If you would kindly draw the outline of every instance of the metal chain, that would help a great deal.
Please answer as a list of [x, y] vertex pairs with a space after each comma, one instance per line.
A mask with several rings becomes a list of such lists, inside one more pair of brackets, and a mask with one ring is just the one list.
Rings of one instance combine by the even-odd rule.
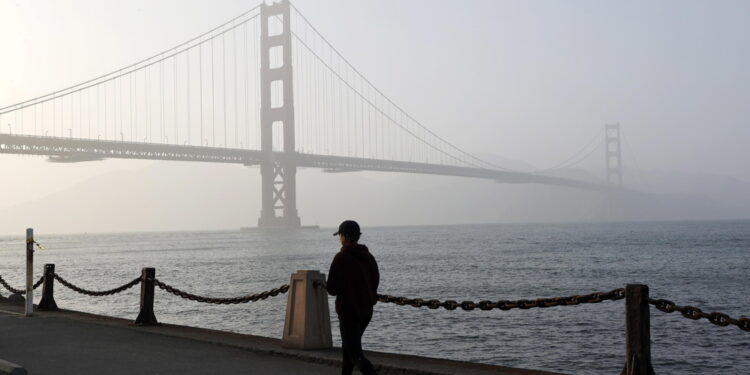
[[[518, 300], [514, 301], [504, 300], [495, 301], [483, 300], [478, 302], [466, 301], [458, 302], [454, 300], [448, 300], [442, 301], [435, 299], [426, 300], [419, 298], [398, 297], [394, 296], [378, 294], [377, 297], [379, 302], [386, 303], [393, 303], [402, 306], [407, 305], [418, 308], [425, 306], [431, 309], [437, 309], [442, 307], [448, 310], [454, 310], [460, 307], [462, 310], [469, 311], [477, 309], [488, 311], [496, 308], [502, 310], [540, 308], [576, 305], [583, 303], [597, 303], [608, 300], [619, 300], [625, 298], [625, 291], [623, 287], [606, 292], [597, 292], [585, 295], [576, 295], [567, 297], [543, 298], [532, 300]], [[322, 282], [316, 282], [313, 286], [327, 288], [326, 283]]]
[[53, 275], [55, 279], [59, 281], [63, 285], [77, 292], [85, 295], [94, 296], [104, 296], [116, 294], [124, 291], [140, 283], [142, 277], [139, 277], [123, 285], [113, 289], [102, 291], [94, 291], [81, 288], [71, 283], [64, 279], [55, 272]]
[[45, 277], [43, 276], [33, 285], [33, 289], [37, 289], [38, 287], [42, 285], [45, 279]]
[[157, 279], [153, 279], [154, 284], [160, 288], [170, 293], [185, 299], [191, 300], [204, 303], [219, 304], [235, 304], [251, 302], [255, 302], [259, 300], [265, 299], [271, 296], [276, 296], [279, 294], [288, 292], [289, 287], [288, 283], [280, 287], [259, 293], [245, 296], [230, 298], [215, 298], [196, 295], [182, 291], [162, 282]]
[[488, 311], [493, 309], [508, 310], [514, 309], [547, 308], [547, 307], [576, 305], [583, 303], [597, 303], [608, 300], [619, 300], [625, 298], [624, 287], [607, 292], [599, 292], [583, 295], [577, 295], [565, 297], [545, 298], [530, 300], [525, 299], [512, 301], [506, 300], [500, 300], [495, 302], [487, 300], [483, 300], [478, 302], [466, 301], [458, 302], [454, 300], [441, 301], [436, 299], [426, 300], [419, 298], [412, 299], [404, 297], [397, 297], [386, 295], [378, 295], [378, 301], [385, 303], [393, 303], [401, 306], [406, 305], [419, 308], [425, 306], [431, 309], [436, 309], [442, 307], [448, 310], [454, 310], [460, 307], [462, 310], [469, 311], [477, 309]]
[[[0, 275], [0, 284], [5, 288], [12, 293], [21, 295], [25, 295], [26, 294], [26, 290], [17, 289], [10, 286]], [[33, 289], [37, 289], [43, 282], [44, 280], [44, 276], [43, 276], [34, 284], [33, 285]]]
[[22, 290], [11, 287], [2, 277], [1, 275], [0, 277], [0, 284], [1, 284], [9, 291], [15, 294], [24, 294], [27, 292], [24, 290]]
[[717, 312], [705, 313], [699, 308], [691, 306], [679, 306], [671, 301], [663, 299], [653, 299], [649, 298], [648, 303], [653, 305], [659, 310], [663, 312], [670, 313], [677, 311], [681, 313], [683, 317], [693, 320], [697, 320], [704, 318], [715, 325], [722, 326], [734, 325], [745, 331], [750, 331], [750, 318], [743, 317], [738, 319], [734, 319], [723, 313]]

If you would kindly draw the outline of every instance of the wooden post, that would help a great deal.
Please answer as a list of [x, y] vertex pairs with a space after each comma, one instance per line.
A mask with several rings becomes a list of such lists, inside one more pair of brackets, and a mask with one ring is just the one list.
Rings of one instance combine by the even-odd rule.
[[622, 370], [621, 375], [654, 375], [654, 371], [651, 364], [650, 343], [650, 320], [648, 298], [649, 300], [649, 293], [648, 286], [637, 284], [627, 284], [625, 290], [625, 294], [626, 322], [625, 326], [626, 332], [626, 356], [624, 369]]
[[44, 277], [42, 297], [38, 307], [39, 310], [54, 311], [60, 311], [54, 299], [54, 294], [53, 290], [54, 286], [54, 282], [55, 264], [45, 264], [44, 273]]
[[141, 285], [140, 312], [135, 321], [135, 325], [142, 325], [146, 326], [151, 325], [159, 325], [155, 317], [153, 308], [154, 300], [154, 288], [155, 268], [142, 268]]
[[33, 255], [34, 251], [33, 248], [34, 243], [33, 228], [27, 228], [26, 233], [26, 291], [25, 298], [26, 296], [25, 311], [25, 316], [28, 317], [32, 316], [33, 310]]

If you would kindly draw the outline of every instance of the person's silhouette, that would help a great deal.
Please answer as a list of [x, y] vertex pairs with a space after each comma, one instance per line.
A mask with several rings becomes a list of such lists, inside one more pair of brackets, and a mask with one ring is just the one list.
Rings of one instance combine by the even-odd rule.
[[373, 307], [377, 301], [377, 290], [379, 283], [379, 274], [378, 265], [366, 246], [358, 243], [361, 234], [359, 225], [354, 221], [349, 220], [342, 222], [334, 236], [339, 236], [342, 247], [333, 260], [328, 274], [327, 289], [330, 294], [336, 296], [336, 312], [339, 318], [343, 357], [342, 374], [347, 375], [352, 374], [355, 364], [364, 375], [376, 374], [372, 363], [364, 356], [361, 343], [362, 336], [372, 317]]

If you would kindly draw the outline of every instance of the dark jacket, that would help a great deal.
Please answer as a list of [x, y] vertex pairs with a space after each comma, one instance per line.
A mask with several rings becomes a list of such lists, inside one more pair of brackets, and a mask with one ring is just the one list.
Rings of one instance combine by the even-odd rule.
[[328, 274], [327, 289], [330, 294], [336, 296], [336, 312], [340, 318], [353, 318], [368, 313], [372, 313], [373, 307], [377, 301], [377, 290], [379, 283], [379, 272], [377, 263], [365, 245], [355, 244], [342, 247], [333, 260]]

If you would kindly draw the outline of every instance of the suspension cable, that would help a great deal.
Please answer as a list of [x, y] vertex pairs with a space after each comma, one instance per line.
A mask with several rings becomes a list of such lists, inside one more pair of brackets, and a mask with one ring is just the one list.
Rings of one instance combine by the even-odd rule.
[[[64, 92], [68, 91], [101, 79], [121, 72], [132, 68], [154, 59], [167, 53], [173, 51], [198, 40], [214, 32], [260, 8], [261, 5], [259, 4], [226, 22], [210, 30], [176, 46], [147, 58], [127, 66], [89, 80], [40, 96], [0, 108], [0, 114], [11, 112], [6, 109], [16, 110], [24, 108], [27, 103], [34, 102], [36, 105], [38, 100]], [[241, 23], [242, 24], [260, 15], [257, 14]], [[233, 29], [233, 27], [222, 32], [223, 33]]]
[[[593, 149], [587, 152], [583, 158], [577, 159], [576, 158], [587, 150], [599, 140], [601, 135], [604, 130], [600, 130], [595, 136], [580, 149], [568, 158], [561, 162], [551, 167], [534, 171], [533, 173], [541, 173], [558, 170], [569, 167], [575, 165], [579, 163], [590, 155], [601, 146], [599, 144]], [[572, 163], [568, 165], [568, 163], [574, 160], [578, 160]]]
[[[497, 169], [511, 171], [511, 169], [505, 168], [477, 157], [465, 151], [444, 139], [433, 132], [411, 116], [375, 86], [340, 53], [310, 22], [299, 10], [294, 4], [290, 3], [290, 5], [295, 11], [316, 34], [336, 53], [338, 57], [342, 60], [358, 75], [379, 94], [383, 97], [393, 106], [406, 115], [406, 117], [438, 139], [461, 153], [483, 164], [485, 164]], [[291, 33], [299, 40], [300, 38], [293, 32]], [[303, 41], [302, 45], [306, 45]]]

